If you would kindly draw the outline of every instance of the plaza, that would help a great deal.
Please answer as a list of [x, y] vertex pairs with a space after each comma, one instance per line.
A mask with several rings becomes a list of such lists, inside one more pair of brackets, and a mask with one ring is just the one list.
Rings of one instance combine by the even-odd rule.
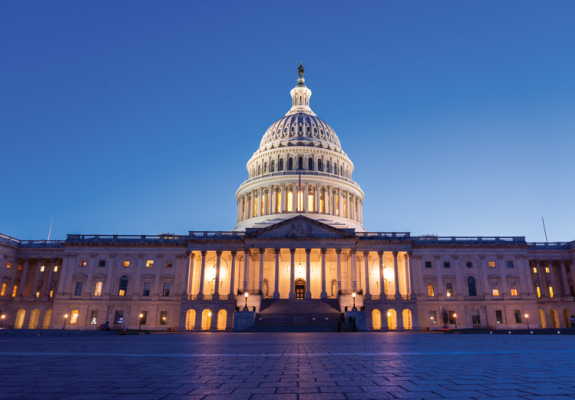
[[292, 333], [258, 334], [229, 333], [157, 334], [132, 336], [75, 334], [68, 336], [4, 336], [0, 338], [0, 356], [3, 361], [0, 367], [0, 399], [151, 399], [314, 399], [430, 399], [453, 398], [486, 399], [562, 399], [575, 398], [575, 352], [572, 335], [452, 335], [428, 333]]

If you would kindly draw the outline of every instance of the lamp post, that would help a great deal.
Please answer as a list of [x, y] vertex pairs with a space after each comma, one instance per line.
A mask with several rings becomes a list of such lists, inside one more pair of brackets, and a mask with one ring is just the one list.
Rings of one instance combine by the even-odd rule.
[[139, 324], [139, 330], [141, 330], [141, 328], [143, 315], [142, 312], [139, 316], [140, 319]]
[[64, 321], [63, 330], [64, 330], [66, 325], [66, 321], [68, 317], [68, 316], [66, 313], [64, 316]]
[[529, 326], [529, 315], [527, 314], [525, 314], [525, 316], [527, 324], [527, 328], [528, 330], [530, 329]]
[[356, 293], [354, 292], [352, 293], [353, 301], [353, 306], [352, 311], [357, 311], [357, 309], [355, 303]]
[[0, 318], [0, 328], [3, 327], [3, 320], [5, 319], [5, 315], [3, 313], [2, 316]]
[[454, 313], [454, 319], [455, 325], [455, 329], [457, 329], [457, 315], [458, 314]]
[[243, 310], [244, 311], [248, 311], [247, 303], [249, 294], [248, 294], [247, 290], [244, 294], [245, 296], [245, 306]]

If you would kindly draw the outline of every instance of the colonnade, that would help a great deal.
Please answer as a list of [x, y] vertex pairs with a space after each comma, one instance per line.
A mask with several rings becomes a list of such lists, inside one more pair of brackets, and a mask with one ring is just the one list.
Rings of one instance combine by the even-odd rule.
[[[58, 272], [59, 267], [58, 262], [60, 258], [54, 257], [50, 258], [41, 256], [36, 256], [32, 257], [22, 257], [23, 263], [20, 263], [18, 256], [13, 262], [5, 259], [4, 266], [9, 274], [1, 277], [1, 295], [14, 297], [18, 300], [22, 299], [26, 285], [32, 280], [30, 262], [33, 258], [37, 260], [37, 266], [33, 276], [32, 290], [28, 300], [48, 300], [56, 289], [55, 282], [53, 285], [54, 273]], [[18, 271], [23, 271], [18, 278]], [[46, 263], [45, 264], [45, 260], [50, 260]]]
[[256, 217], [277, 214], [301, 212], [306, 213], [315, 213], [339, 216], [353, 220], [359, 223], [363, 223], [362, 210], [362, 199], [353, 193], [337, 187], [308, 183], [301, 183], [301, 189], [298, 181], [291, 183], [283, 183], [279, 185], [262, 186], [245, 193], [238, 198], [237, 223]]
[[[528, 260], [528, 264], [532, 274], [533, 279], [536, 283], [536, 289], [539, 289], [537, 295], [540, 298], [548, 298], [567, 297], [572, 299], [573, 295], [575, 280], [575, 272], [573, 269], [573, 262], [566, 259], [543, 258], [541, 259], [537, 258]], [[554, 262], [558, 264], [560, 276], [560, 291], [557, 290], [556, 283], [557, 283], [553, 266]], [[570, 263], [568, 266], [568, 260]]]

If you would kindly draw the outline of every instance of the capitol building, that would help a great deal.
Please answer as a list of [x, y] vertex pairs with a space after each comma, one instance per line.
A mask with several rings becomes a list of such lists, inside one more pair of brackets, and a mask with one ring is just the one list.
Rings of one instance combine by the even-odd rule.
[[143, 329], [155, 331], [236, 331], [269, 332], [330, 331], [344, 318], [354, 317], [361, 331], [441, 330], [447, 328], [521, 329], [567, 327], [575, 308], [575, 241], [563, 243], [528, 243], [524, 237], [464, 237], [414, 236], [407, 232], [367, 232], [364, 227], [363, 204], [366, 194], [353, 179], [354, 166], [334, 129], [313, 112], [310, 103], [312, 92], [305, 84], [303, 68], [300, 63], [298, 84], [291, 90], [292, 104], [288, 112], [269, 127], [247, 164], [247, 179], [236, 189], [237, 219], [230, 222], [230, 231], [191, 231], [179, 234], [138, 235], [69, 234], [65, 240], [23, 240], [0, 234], [0, 312], [2, 328], [93, 330], [108, 322], [111, 329]]

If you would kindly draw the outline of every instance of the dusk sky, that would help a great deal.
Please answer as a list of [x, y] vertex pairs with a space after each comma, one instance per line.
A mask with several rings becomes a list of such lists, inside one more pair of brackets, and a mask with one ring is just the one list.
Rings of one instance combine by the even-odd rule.
[[55, 218], [51, 238], [64, 240], [67, 234], [129, 234], [186, 233], [190, 230], [232, 230], [236, 223], [236, 190], [247, 177], [246, 163], [256, 150], [267, 128], [291, 108], [290, 90], [297, 84], [297, 64], [303, 63], [313, 111], [334, 129], [355, 167], [353, 178], [365, 191], [364, 224], [368, 231], [393, 231], [446, 236], [526, 236], [528, 241], [546, 241], [540, 217], [545, 217], [549, 241], [575, 241], [575, 1], [515, 1], [245, 2], [133, 1], [110, 2], [6, 1], [0, 3], [0, 142], [2, 153], [0, 233], [22, 239], [47, 239], [51, 218]]

